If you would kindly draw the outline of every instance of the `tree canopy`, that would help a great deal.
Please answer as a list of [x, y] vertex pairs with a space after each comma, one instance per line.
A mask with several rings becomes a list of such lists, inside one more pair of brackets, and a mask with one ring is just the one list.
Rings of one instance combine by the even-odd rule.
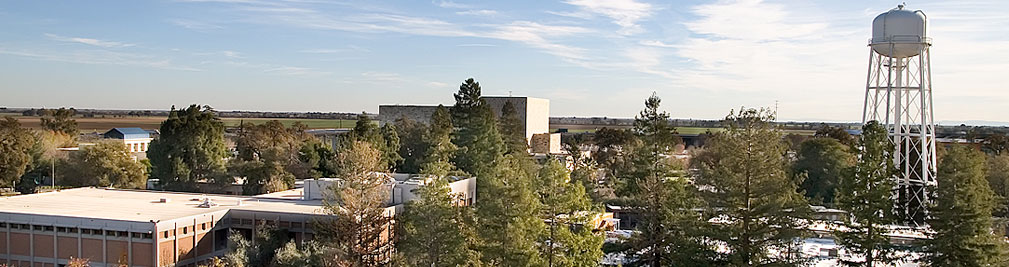
[[108, 142], [99, 142], [93, 145], [85, 146], [75, 153], [71, 153], [67, 162], [68, 170], [64, 172], [65, 179], [61, 182], [73, 186], [91, 186], [136, 189], [142, 189], [146, 188], [147, 177], [146, 166], [138, 162], [132, 157], [124, 144], [120, 142], [106, 141]]
[[232, 182], [230, 177], [226, 177], [224, 161], [229, 155], [224, 142], [224, 126], [211, 107], [194, 104], [185, 109], [177, 110], [173, 107], [167, 119], [160, 125], [160, 136], [151, 142], [148, 157], [152, 165], [152, 176], [159, 179], [162, 186], [169, 190], [192, 191], [196, 190], [197, 183], [203, 181], [220, 184]]
[[821, 203], [828, 206], [833, 206], [836, 189], [841, 178], [848, 174], [849, 169], [854, 165], [855, 157], [849, 150], [851, 146], [846, 145], [836, 139], [820, 137], [809, 139], [801, 143], [797, 155], [797, 159], [792, 168], [793, 174], [803, 176], [801, 187], [807, 197], [814, 203]]
[[7, 186], [11, 186], [14, 182], [19, 181], [32, 161], [30, 152], [36, 140], [30, 130], [21, 127], [21, 124], [15, 119], [11, 117], [4, 117], [0, 122], [0, 185]]
[[744, 266], [774, 264], [789, 264], [797, 261], [788, 253], [773, 255], [769, 253], [769, 249], [780, 251], [792, 251], [796, 245], [797, 238], [803, 236], [805, 230], [800, 219], [807, 216], [808, 206], [804, 197], [798, 193], [796, 182], [786, 173], [787, 163], [784, 156], [787, 148], [781, 137], [781, 132], [770, 122], [775, 119], [772, 113], [764, 109], [743, 109], [726, 117], [727, 130], [716, 134], [707, 142], [704, 154], [695, 159], [701, 173], [695, 182], [708, 206], [706, 215], [722, 223], [710, 224], [708, 237], [726, 244], [731, 253], [724, 255], [731, 264]]

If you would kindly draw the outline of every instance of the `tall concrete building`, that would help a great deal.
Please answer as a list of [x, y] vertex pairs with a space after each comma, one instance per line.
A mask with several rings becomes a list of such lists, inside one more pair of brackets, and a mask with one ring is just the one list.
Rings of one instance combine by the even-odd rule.
[[[484, 98], [494, 112], [497, 117], [501, 117], [501, 112], [506, 102], [510, 102], [515, 106], [518, 115], [524, 127], [523, 130], [528, 141], [532, 138], [534, 134], [549, 133], [549, 108], [550, 104], [548, 99], [528, 97], [496, 96], [484, 96]], [[389, 123], [394, 123], [396, 119], [404, 118], [423, 123], [428, 123], [437, 106], [435, 105], [380, 105], [378, 119], [382, 124]]]

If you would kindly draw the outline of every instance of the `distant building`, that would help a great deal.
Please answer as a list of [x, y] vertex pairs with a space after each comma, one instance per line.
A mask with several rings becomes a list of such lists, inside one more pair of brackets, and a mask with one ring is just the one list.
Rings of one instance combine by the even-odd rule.
[[148, 151], [150, 143], [153, 139], [148, 131], [138, 128], [114, 128], [102, 134], [104, 138], [109, 139], [122, 140], [128, 151], [132, 153], [145, 153]]
[[[534, 134], [549, 133], [549, 100], [540, 98], [526, 97], [498, 96], [485, 96], [483, 97], [497, 117], [501, 117], [501, 112], [506, 102], [511, 102], [515, 107], [519, 118], [522, 123], [524, 134], [528, 141], [532, 139]], [[378, 119], [382, 124], [389, 123], [394, 123], [397, 119], [404, 118], [427, 124], [438, 105], [380, 105]]]

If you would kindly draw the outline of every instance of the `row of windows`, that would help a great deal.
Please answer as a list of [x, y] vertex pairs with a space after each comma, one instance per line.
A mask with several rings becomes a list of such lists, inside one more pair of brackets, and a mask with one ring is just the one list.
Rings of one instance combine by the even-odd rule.
[[[103, 235], [111, 237], [131, 237], [139, 239], [152, 239], [153, 237], [151, 233], [144, 233], [121, 231], [117, 231], [86, 228], [64, 227], [58, 227], [43, 225], [15, 224], [14, 223], [10, 224], [10, 229], [21, 230], [32, 230], [40, 232], [52, 232], [54, 231], [58, 233], [79, 233], [83, 235]], [[0, 222], [0, 228], [6, 228], [9, 224]]]
[[142, 152], [146, 151], [147, 147], [147, 144], [145, 143], [135, 143], [131, 144], [126, 144], [128, 150], [130, 150], [130, 152]]
[[[301, 222], [292, 222], [284, 221], [266, 220], [261, 219], [256, 221], [256, 225], [277, 226], [281, 228], [302, 228], [304, 224]], [[231, 218], [231, 225], [253, 225], [253, 219], [247, 219]]]

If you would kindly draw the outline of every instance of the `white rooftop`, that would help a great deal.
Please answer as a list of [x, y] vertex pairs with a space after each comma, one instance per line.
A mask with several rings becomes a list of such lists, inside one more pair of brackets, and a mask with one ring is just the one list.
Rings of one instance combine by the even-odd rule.
[[[144, 222], [167, 220], [225, 210], [240, 210], [308, 214], [323, 214], [323, 207], [320, 201], [308, 201], [300, 199], [300, 191], [296, 190], [283, 191], [266, 196], [235, 196], [155, 191], [88, 188], [77, 188], [52, 192], [0, 198], [0, 213], [36, 215], [44, 215], [112, 220]], [[200, 207], [206, 197], [217, 205], [207, 208]], [[167, 199], [167, 203], [162, 203], [160, 199]], [[298, 198], [291, 197], [298, 194]], [[238, 205], [240, 199], [242, 204]]]

